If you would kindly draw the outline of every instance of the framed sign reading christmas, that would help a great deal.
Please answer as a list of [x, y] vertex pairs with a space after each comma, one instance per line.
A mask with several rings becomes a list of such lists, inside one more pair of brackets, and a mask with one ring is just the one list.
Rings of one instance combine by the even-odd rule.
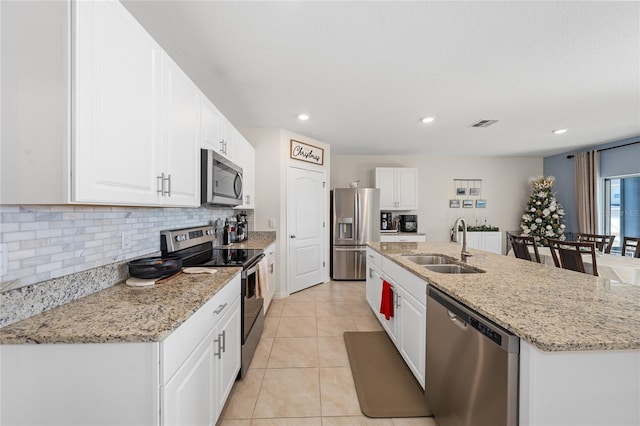
[[305, 143], [290, 139], [290, 158], [298, 160], [312, 163], [318, 165], [323, 165], [324, 161], [324, 149]]

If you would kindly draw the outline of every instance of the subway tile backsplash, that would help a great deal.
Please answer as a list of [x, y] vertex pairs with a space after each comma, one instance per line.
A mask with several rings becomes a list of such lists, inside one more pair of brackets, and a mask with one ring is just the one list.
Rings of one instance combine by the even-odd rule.
[[[0, 276], [0, 292], [4, 301], [16, 299], [19, 293], [32, 293], [36, 290], [22, 288], [39, 283], [60, 290], [49, 296], [46, 290], [41, 297], [68, 298], [59, 294], [76, 276], [81, 278], [91, 270], [107, 266], [122, 271], [124, 261], [139, 257], [159, 254], [159, 234], [161, 230], [209, 224], [219, 218], [223, 219], [238, 213], [231, 208], [151, 208], [84, 206], [26, 206], [0, 205], [0, 241], [6, 249], [7, 273]], [[132, 232], [131, 248], [122, 249], [122, 231]], [[252, 229], [253, 214], [249, 210], [249, 229]], [[121, 273], [113, 276], [122, 281]], [[105, 283], [94, 284], [103, 288]]]
[[[1, 277], [0, 291], [5, 291], [77, 272], [159, 251], [159, 234], [160, 230], [206, 224], [218, 218], [223, 218], [234, 214], [233, 209], [144, 208], [76, 206], [8, 206], [0, 206], [1, 224], [1, 243], [6, 244], [8, 255], [8, 272]], [[122, 249], [122, 235], [123, 230], [133, 233], [131, 248]]]

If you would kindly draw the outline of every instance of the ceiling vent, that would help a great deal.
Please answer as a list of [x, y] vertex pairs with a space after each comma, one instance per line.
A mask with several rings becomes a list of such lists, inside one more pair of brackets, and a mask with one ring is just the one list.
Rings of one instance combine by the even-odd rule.
[[498, 120], [494, 120], [486, 119], [485, 120], [481, 120], [474, 123], [469, 126], [471, 127], [488, 127], [498, 122]]

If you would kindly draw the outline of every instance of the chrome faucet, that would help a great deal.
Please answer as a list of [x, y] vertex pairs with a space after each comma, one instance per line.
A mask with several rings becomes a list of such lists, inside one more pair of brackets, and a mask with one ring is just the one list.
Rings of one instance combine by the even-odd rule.
[[458, 227], [461, 222], [463, 229], [463, 236], [461, 256], [461, 261], [466, 263], [468, 260], [468, 258], [472, 256], [467, 250], [467, 227], [465, 219], [461, 217], [456, 219], [451, 235], [451, 242], [458, 242]]

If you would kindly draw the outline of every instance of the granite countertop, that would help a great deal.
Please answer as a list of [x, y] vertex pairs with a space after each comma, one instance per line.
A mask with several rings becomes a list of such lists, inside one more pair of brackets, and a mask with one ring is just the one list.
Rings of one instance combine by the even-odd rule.
[[219, 268], [215, 274], [189, 274], [183, 273], [168, 281], [149, 287], [129, 287], [124, 282], [58, 307], [7, 326], [0, 329], [0, 344], [42, 343], [97, 343], [120, 342], [158, 342], [163, 340], [183, 323], [242, 270], [238, 267]]
[[275, 242], [276, 238], [275, 232], [271, 232], [267, 231], [263, 232], [255, 231], [249, 233], [249, 239], [245, 241], [231, 244], [223, 247], [235, 248], [254, 249], [259, 249], [263, 250], [267, 248], [271, 243]]
[[640, 349], [640, 287], [554, 267], [473, 249], [468, 250], [474, 255], [469, 260], [469, 265], [482, 269], [486, 273], [468, 274], [443, 274], [431, 271], [403, 258], [401, 254], [419, 254], [438, 253], [460, 259], [460, 244], [446, 243], [368, 243], [370, 247], [464, 304], [541, 350], [546, 351], [576, 351]]

